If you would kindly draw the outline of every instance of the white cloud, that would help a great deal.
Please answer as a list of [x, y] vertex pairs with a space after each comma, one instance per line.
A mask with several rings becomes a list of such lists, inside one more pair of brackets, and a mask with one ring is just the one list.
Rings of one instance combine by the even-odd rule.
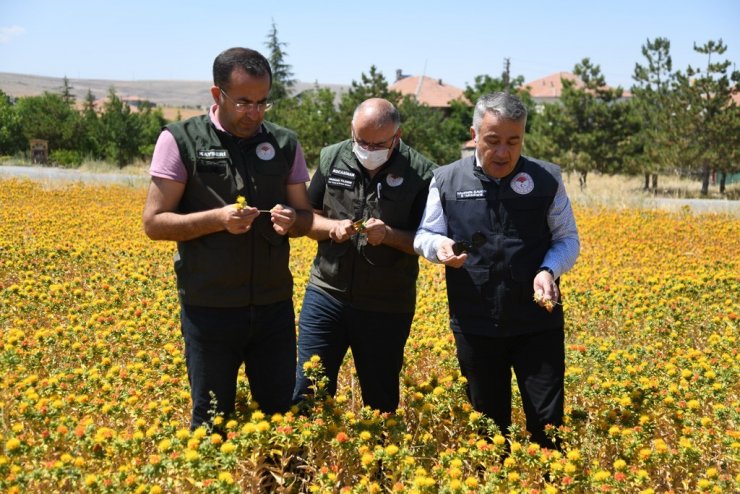
[[0, 44], [5, 44], [10, 42], [12, 38], [21, 35], [25, 32], [24, 28], [20, 26], [0, 26]]

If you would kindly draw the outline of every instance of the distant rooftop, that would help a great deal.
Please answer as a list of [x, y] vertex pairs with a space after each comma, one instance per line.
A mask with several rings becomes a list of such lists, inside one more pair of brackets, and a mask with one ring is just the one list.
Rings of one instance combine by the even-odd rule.
[[417, 76], [403, 75], [400, 69], [396, 73], [396, 81], [388, 88], [404, 95], [414, 96], [418, 102], [434, 108], [448, 108], [451, 102], [455, 100], [467, 101], [462, 90], [454, 86], [444, 83], [443, 80], [425, 76]]
[[[529, 89], [529, 93], [535, 101], [542, 102], [548, 102], [558, 100], [562, 94], [563, 86], [562, 80], [575, 81], [575, 88], [583, 88], [584, 84], [579, 77], [572, 73], [563, 71], [554, 73], [539, 79], [524, 83], [523, 87]], [[622, 97], [627, 98], [631, 97], [631, 94], [625, 90]], [[611, 88], [608, 84], [606, 88]]]
[[551, 98], [557, 99], [561, 96], [563, 87], [562, 79], [574, 81], [577, 88], [584, 87], [583, 83], [576, 75], [569, 72], [558, 72], [547, 76], [524, 84], [523, 87], [528, 88], [531, 96], [536, 99], [540, 98], [544, 99]]

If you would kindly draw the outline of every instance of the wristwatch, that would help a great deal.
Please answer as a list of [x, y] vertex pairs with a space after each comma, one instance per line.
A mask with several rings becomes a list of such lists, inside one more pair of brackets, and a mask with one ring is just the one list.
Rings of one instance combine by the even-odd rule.
[[536, 273], [538, 273], [542, 271], [547, 271], [554, 279], [554, 273], [552, 269], [546, 266], [541, 266], [537, 271]]

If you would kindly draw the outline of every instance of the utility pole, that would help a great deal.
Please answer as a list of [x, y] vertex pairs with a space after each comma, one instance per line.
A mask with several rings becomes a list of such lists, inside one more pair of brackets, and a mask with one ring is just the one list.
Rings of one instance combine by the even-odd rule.
[[427, 64], [427, 60], [425, 60], [423, 71], [418, 83], [415, 93], [415, 98], [418, 100], [422, 87], [425, 75]]
[[508, 58], [504, 58], [504, 69], [502, 75], [502, 79], [504, 87], [504, 89], [508, 91], [510, 88], [510, 58], [506, 57]]

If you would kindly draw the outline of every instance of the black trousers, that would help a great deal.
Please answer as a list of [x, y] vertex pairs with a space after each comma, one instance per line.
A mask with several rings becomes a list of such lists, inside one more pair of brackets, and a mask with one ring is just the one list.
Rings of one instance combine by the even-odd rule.
[[526, 418], [526, 426], [534, 441], [545, 447], [553, 448], [557, 446], [544, 434], [545, 425], [558, 426], [562, 424], [564, 401], [564, 381], [565, 361], [563, 328], [524, 335], [500, 338], [458, 333], [454, 333], [461, 372], [468, 380], [468, 397], [474, 409], [493, 419], [502, 432], [506, 433], [511, 423], [511, 373], [512, 367], [516, 376]]
[[259, 405], [261, 410], [268, 414], [285, 412], [290, 408], [295, 380], [296, 342], [295, 320], [292, 299], [269, 305], [232, 308], [214, 308], [183, 305], [181, 309], [181, 327], [185, 342], [185, 355], [193, 404], [191, 423], [192, 429], [212, 420], [208, 413], [212, 408], [212, 396], [216, 399], [215, 410], [227, 416], [234, 411], [238, 373], [243, 364], [253, 398]]

